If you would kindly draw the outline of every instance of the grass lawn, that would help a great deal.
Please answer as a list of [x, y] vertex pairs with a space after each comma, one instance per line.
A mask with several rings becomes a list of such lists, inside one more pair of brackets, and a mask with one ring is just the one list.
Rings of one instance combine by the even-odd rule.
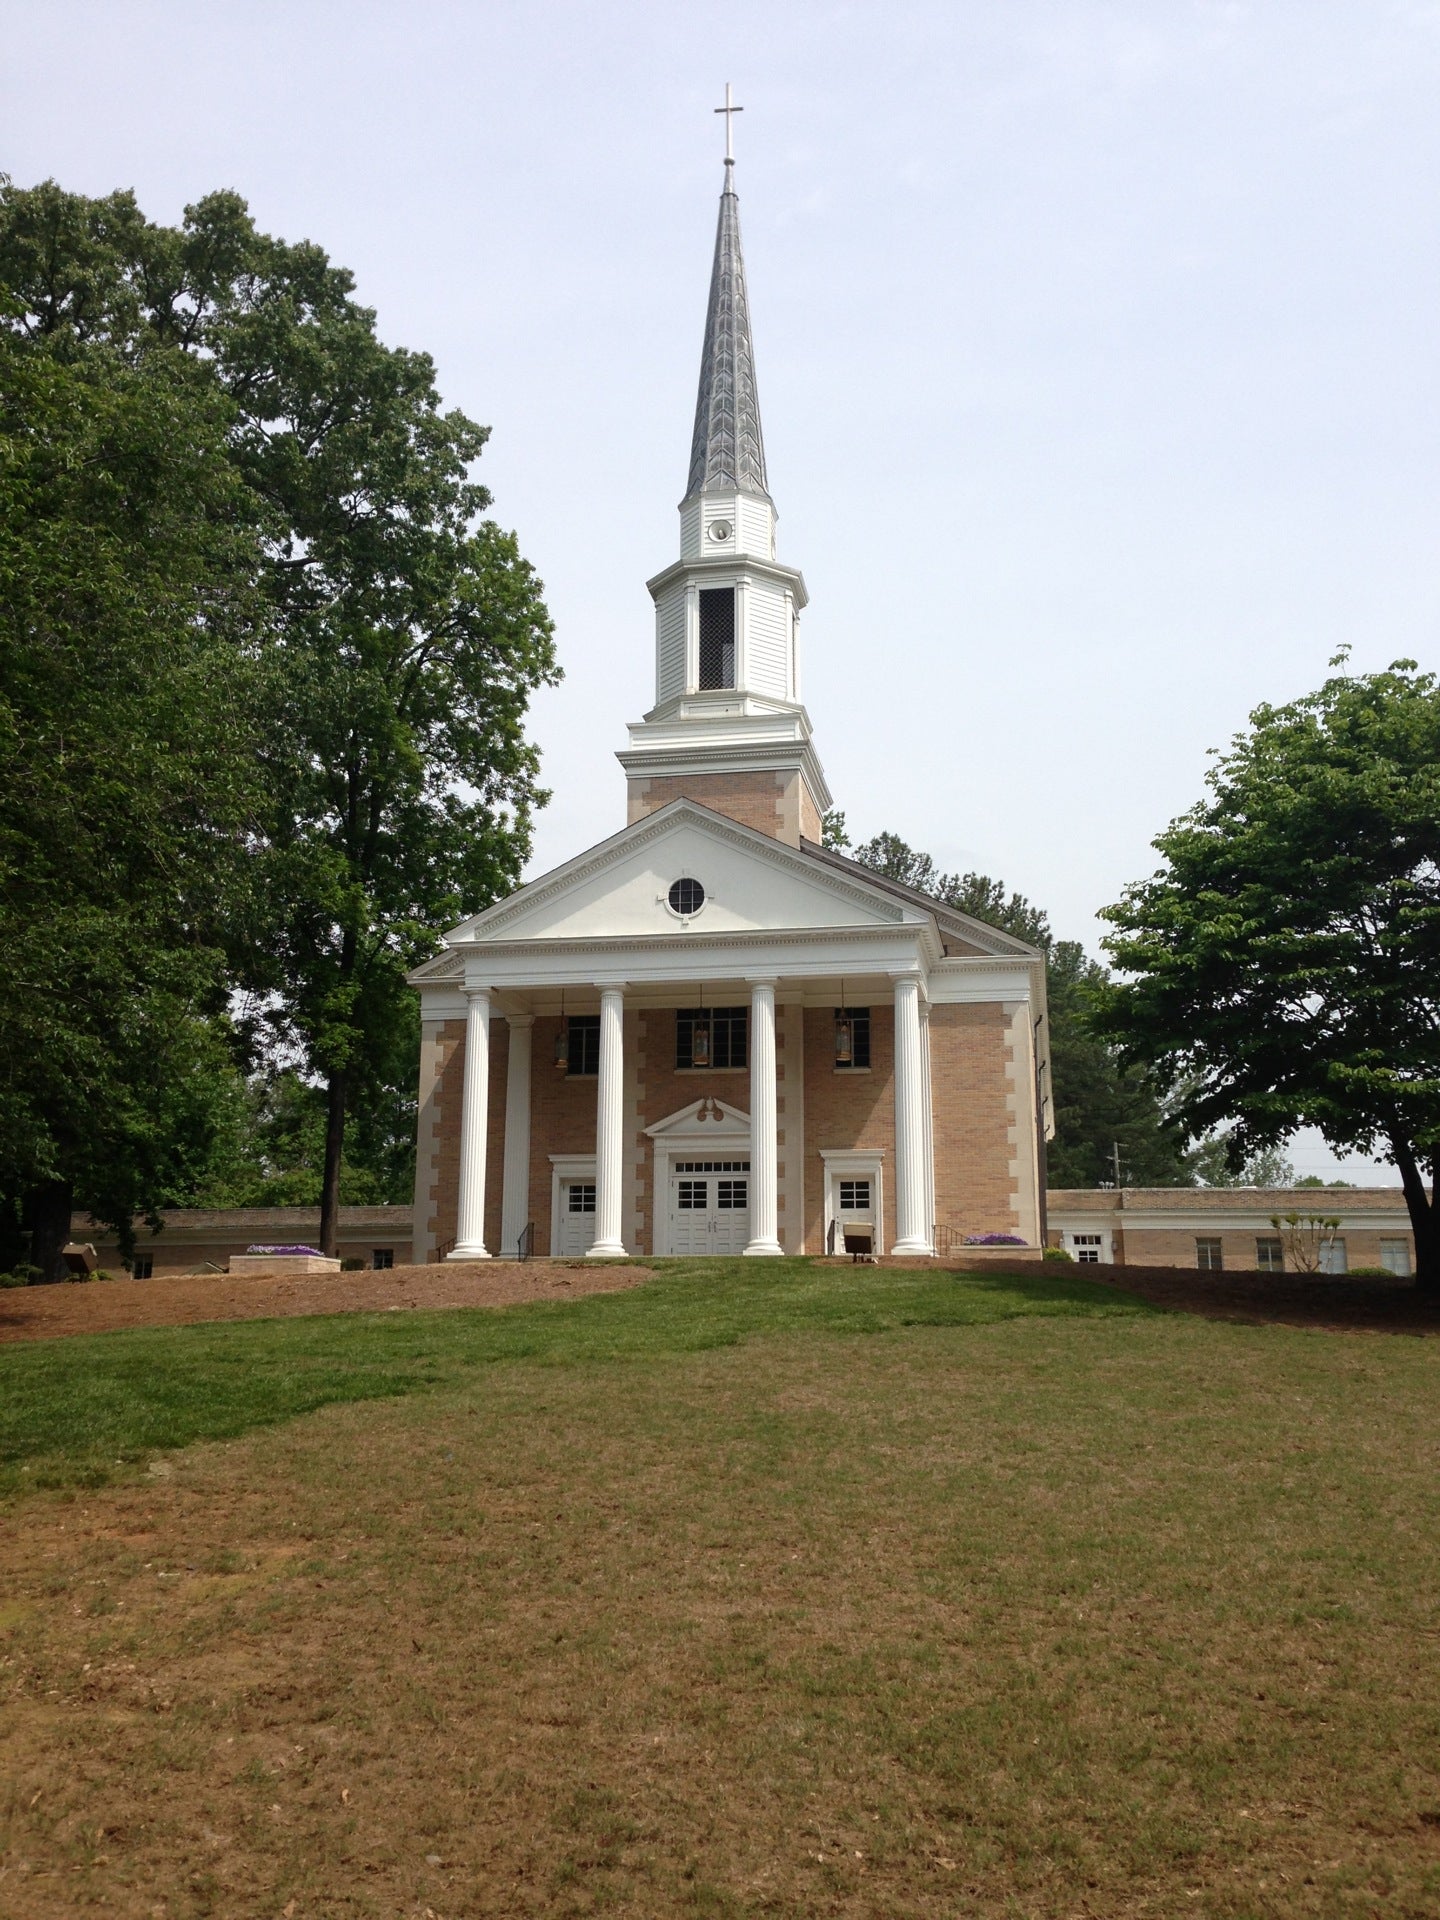
[[153, 1916], [634, 1915], [1416, 1916], [1440, 1914], [1440, 1712], [1436, 1341], [1238, 1326], [1151, 1312], [1086, 1282], [736, 1262], [658, 1274], [641, 1289], [557, 1306], [203, 1326], [16, 1347], [0, 1355], [0, 1450], [11, 1474], [0, 1600], [0, 1914]]

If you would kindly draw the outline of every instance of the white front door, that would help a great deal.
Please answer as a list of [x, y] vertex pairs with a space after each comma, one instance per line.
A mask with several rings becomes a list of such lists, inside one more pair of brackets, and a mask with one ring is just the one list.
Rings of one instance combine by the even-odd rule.
[[560, 1225], [558, 1253], [562, 1257], [579, 1257], [585, 1255], [594, 1240], [596, 1227], [596, 1184], [593, 1179], [583, 1180], [562, 1180], [560, 1186]]
[[749, 1186], [750, 1162], [748, 1158], [731, 1160], [676, 1160], [670, 1165], [669, 1252], [678, 1256], [742, 1254], [749, 1239]]

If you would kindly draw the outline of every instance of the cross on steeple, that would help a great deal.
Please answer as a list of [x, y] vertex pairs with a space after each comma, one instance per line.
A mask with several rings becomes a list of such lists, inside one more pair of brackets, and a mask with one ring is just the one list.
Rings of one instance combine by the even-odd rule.
[[714, 109], [714, 113], [726, 115], [726, 145], [725, 164], [727, 168], [732, 168], [734, 163], [732, 137], [733, 115], [745, 109], [732, 103], [732, 92], [731, 83], [726, 82], [726, 101], [724, 106]]

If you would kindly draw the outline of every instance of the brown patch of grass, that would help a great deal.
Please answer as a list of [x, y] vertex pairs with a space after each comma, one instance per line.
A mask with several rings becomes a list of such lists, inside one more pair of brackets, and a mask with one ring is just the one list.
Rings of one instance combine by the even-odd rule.
[[998, 1915], [1410, 1916], [1440, 1912], [1440, 1781], [1437, 1776], [1435, 1349], [1152, 1317], [776, 1337], [642, 1364], [497, 1365], [424, 1398], [336, 1407], [241, 1440], [173, 1455], [170, 1477], [29, 1503], [6, 1549], [3, 1724], [7, 1756], [0, 1910], [29, 1916], [356, 1915]]
[[620, 1263], [581, 1260], [568, 1262], [462, 1262], [288, 1277], [159, 1275], [151, 1279], [21, 1288], [0, 1291], [0, 1342], [45, 1339], [146, 1327], [389, 1310], [503, 1306], [620, 1290], [645, 1281], [647, 1268]]

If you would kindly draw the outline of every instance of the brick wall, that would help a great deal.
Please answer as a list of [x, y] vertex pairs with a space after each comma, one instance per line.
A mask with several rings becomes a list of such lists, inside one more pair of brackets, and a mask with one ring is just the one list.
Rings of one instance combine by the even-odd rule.
[[687, 798], [772, 837], [781, 837], [785, 776], [766, 770], [743, 772], [631, 778], [628, 784], [628, 821], [633, 824], [678, 799]]
[[[1198, 1224], [1189, 1228], [1135, 1228], [1127, 1224], [1115, 1250], [1118, 1263], [1137, 1266], [1164, 1266], [1194, 1269], [1197, 1265], [1196, 1238], [1220, 1238], [1224, 1268], [1242, 1271], [1255, 1269], [1257, 1261], [1256, 1239], [1277, 1237], [1273, 1229], [1225, 1229], [1218, 1220], [1213, 1227]], [[1346, 1227], [1336, 1236], [1345, 1242], [1348, 1269], [1381, 1265], [1381, 1240], [1404, 1240], [1410, 1250], [1412, 1271], [1414, 1259], [1412, 1236], [1404, 1231], [1357, 1230]], [[1295, 1270], [1287, 1254], [1286, 1270]]]
[[1015, 1113], [1007, 1099], [1012, 1050], [1005, 1009], [998, 1003], [931, 1006], [930, 1029], [937, 1223], [970, 1232], [1021, 1232], [1023, 1228], [1016, 1179], [1016, 1146], [1011, 1130], [1027, 1121], [1025, 1113]]
[[559, 1017], [536, 1017], [533, 1030], [532, 1055], [531, 1132], [528, 1218], [536, 1223], [536, 1253], [552, 1253], [551, 1236], [552, 1172], [550, 1154], [594, 1155], [596, 1146], [598, 1081], [596, 1076], [570, 1076], [556, 1070], [553, 1053], [560, 1024]]
[[871, 1008], [871, 1066], [869, 1070], [836, 1070], [834, 1059], [834, 1013], [830, 1008], [809, 1008], [804, 1011], [804, 1170], [805, 1246], [811, 1252], [824, 1252], [824, 1163], [821, 1150], [883, 1150], [883, 1243], [888, 1249], [895, 1237], [894, 1066], [894, 1009], [880, 1006]]

